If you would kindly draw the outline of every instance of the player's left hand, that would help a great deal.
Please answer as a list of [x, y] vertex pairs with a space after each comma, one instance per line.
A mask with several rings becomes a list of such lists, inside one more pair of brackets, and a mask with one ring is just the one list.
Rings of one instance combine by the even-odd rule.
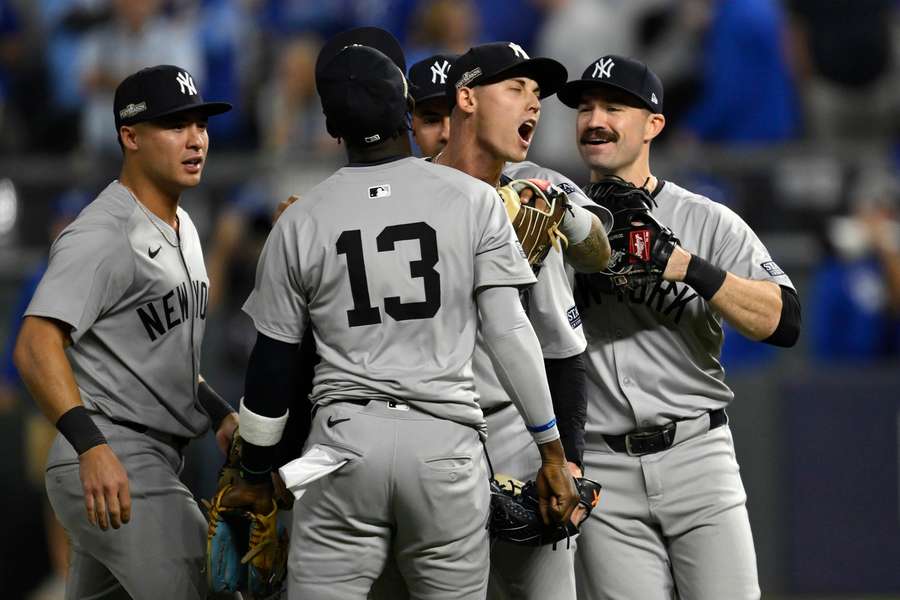
[[226, 457], [228, 455], [234, 433], [238, 426], [239, 422], [239, 418], [238, 413], [232, 412], [225, 417], [220, 424], [216, 432], [216, 441], [219, 448]]

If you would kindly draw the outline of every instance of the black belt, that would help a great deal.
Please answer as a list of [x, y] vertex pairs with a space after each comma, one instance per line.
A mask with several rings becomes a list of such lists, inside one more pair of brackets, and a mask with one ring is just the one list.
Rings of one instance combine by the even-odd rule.
[[113, 423], [130, 429], [138, 433], [144, 434], [156, 440], [166, 444], [174, 448], [181, 453], [191, 439], [173, 434], [167, 433], [152, 429], [147, 426], [127, 421], [108, 419]]
[[486, 408], [482, 408], [483, 415], [485, 418], [501, 411], [506, 408], [507, 408], [508, 404], [499, 404], [491, 407]]
[[[677, 425], [677, 420], [660, 427], [644, 430], [640, 430], [620, 435], [609, 435], [603, 434], [603, 439], [611, 449], [617, 452], [638, 456], [655, 453], [670, 448], [674, 442]], [[727, 415], [724, 409], [717, 409], [709, 412], [709, 431], [727, 423]]]

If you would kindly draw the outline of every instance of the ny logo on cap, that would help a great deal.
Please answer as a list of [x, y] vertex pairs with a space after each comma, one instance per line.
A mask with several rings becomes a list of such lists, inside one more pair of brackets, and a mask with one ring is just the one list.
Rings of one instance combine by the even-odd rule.
[[440, 85], [445, 85], [450, 65], [449, 61], [445, 60], [441, 64], [436, 60], [431, 67], [432, 76], [431, 81], [432, 84], [438, 84], [437, 79], [440, 78]]
[[510, 42], [508, 45], [514, 53], [514, 55], [524, 60], [528, 60], [529, 58], [528, 54], [524, 50], [521, 46], [515, 43]]
[[603, 78], [607, 78], [611, 76], [611, 71], [615, 64], [612, 58], [607, 58], [605, 59], [601, 59], [595, 63], [592, 77], [596, 79]]
[[186, 72], [180, 72], [176, 77], [176, 81], [179, 83], [181, 94], [195, 95], [197, 94], [197, 90], [191, 76]]

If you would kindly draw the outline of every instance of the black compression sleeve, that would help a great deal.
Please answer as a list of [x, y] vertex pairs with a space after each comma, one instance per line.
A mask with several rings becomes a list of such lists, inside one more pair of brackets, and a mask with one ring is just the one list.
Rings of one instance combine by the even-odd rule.
[[[256, 342], [250, 356], [245, 381], [244, 406], [257, 415], [275, 418], [283, 416], [288, 409], [292, 399], [296, 398], [297, 344], [291, 344], [275, 340], [259, 333]], [[241, 457], [242, 475], [249, 480], [268, 480], [269, 473], [273, 467], [276, 446], [259, 446], [243, 440]]]
[[585, 428], [587, 407], [586, 388], [586, 380], [583, 353], [575, 356], [562, 359], [544, 359], [545, 366], [555, 414], [562, 444], [564, 448], [567, 460], [582, 467], [583, 461]]
[[782, 308], [779, 322], [774, 332], [762, 342], [781, 347], [790, 347], [794, 346], [799, 336], [802, 318], [801, 315], [801, 307], [798, 295], [793, 289], [780, 285], [782, 301]]

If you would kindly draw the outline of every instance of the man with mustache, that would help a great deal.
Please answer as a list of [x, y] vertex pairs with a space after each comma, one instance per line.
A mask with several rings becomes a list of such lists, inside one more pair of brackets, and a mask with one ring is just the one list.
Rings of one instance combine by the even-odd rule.
[[618, 291], [605, 274], [576, 277], [576, 298], [583, 299], [588, 401], [584, 472], [604, 485], [603, 510], [595, 511], [581, 529], [576, 566], [579, 598], [590, 600], [613, 598], [669, 599], [674, 596], [704, 600], [760, 598], [756, 560], [743, 487], [725, 409], [733, 397], [719, 360], [723, 337], [723, 319], [749, 339], [779, 346], [793, 346], [800, 332], [800, 303], [790, 279], [778, 266], [750, 227], [728, 208], [653, 175], [649, 164], [650, 144], [664, 127], [662, 82], [644, 63], [610, 54], [590, 63], [580, 79], [568, 82], [557, 95], [564, 104], [576, 110], [576, 142], [594, 183], [612, 175], [644, 188], [655, 204], [651, 214], [680, 238], [657, 285]]

